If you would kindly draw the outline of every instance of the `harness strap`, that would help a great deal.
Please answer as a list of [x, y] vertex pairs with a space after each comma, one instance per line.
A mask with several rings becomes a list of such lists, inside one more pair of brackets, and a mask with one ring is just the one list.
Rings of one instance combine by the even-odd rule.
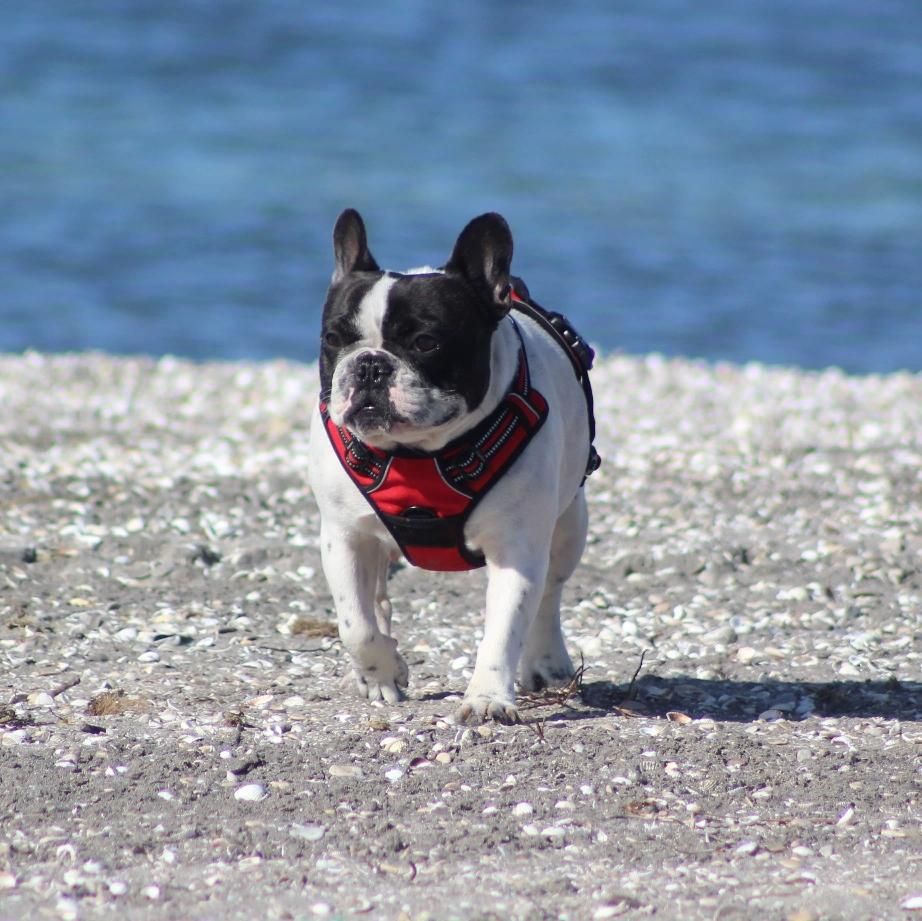
[[470, 512], [443, 517], [438, 516], [430, 509], [413, 507], [398, 515], [388, 514], [378, 510], [378, 515], [410, 562], [422, 568], [434, 571], [461, 571], [484, 567], [486, 561], [482, 553], [469, 550], [464, 539], [464, 527]]
[[531, 299], [528, 289], [523, 280], [513, 276], [510, 294], [514, 309], [524, 314], [534, 321], [557, 341], [569, 359], [583, 390], [586, 403], [589, 429], [589, 447], [586, 468], [583, 481], [601, 466], [601, 458], [595, 447], [596, 425], [594, 410], [594, 398], [589, 373], [594, 364], [595, 352], [591, 347], [578, 333], [570, 321], [562, 314], [545, 309]]
[[485, 565], [484, 557], [465, 546], [464, 525], [482, 499], [520, 455], [547, 418], [548, 404], [543, 395], [531, 385], [528, 362], [520, 331], [515, 327], [520, 343], [518, 366], [509, 390], [494, 412], [473, 429], [435, 453], [399, 448], [389, 453], [365, 444], [347, 429], [336, 425], [330, 417], [326, 400], [321, 398], [320, 411], [330, 442], [342, 465], [412, 564], [435, 571], [467, 570]]

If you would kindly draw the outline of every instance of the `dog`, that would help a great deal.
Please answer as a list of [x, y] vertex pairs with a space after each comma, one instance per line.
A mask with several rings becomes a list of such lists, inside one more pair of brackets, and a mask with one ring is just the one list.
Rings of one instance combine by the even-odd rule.
[[560, 314], [549, 314], [531, 301], [524, 283], [510, 275], [514, 239], [503, 216], [490, 212], [473, 219], [460, 234], [445, 266], [397, 272], [382, 270], [369, 250], [364, 221], [350, 208], [339, 216], [333, 232], [334, 270], [323, 310], [319, 365], [321, 392], [311, 423], [308, 476], [319, 507], [322, 565], [336, 609], [340, 637], [350, 657], [359, 693], [371, 700], [400, 701], [408, 684], [408, 669], [391, 632], [391, 606], [386, 592], [389, 566], [402, 553], [413, 564], [437, 570], [487, 569], [485, 626], [471, 678], [455, 721], [516, 723], [515, 682], [528, 691], [564, 685], [575, 675], [559, 623], [562, 589], [581, 558], [588, 530], [584, 479], [597, 463], [588, 372], [592, 353]]

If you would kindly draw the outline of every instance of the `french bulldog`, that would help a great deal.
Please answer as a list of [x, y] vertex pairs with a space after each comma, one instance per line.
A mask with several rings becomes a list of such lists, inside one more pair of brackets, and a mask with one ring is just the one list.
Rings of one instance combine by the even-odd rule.
[[[323, 568], [336, 609], [340, 637], [351, 660], [359, 693], [372, 700], [399, 702], [408, 683], [408, 669], [392, 634], [386, 576], [401, 549], [410, 560], [438, 570], [486, 565], [487, 581], [484, 630], [470, 681], [455, 721], [516, 723], [515, 682], [528, 691], [566, 684], [575, 673], [560, 627], [561, 590], [582, 557], [587, 531], [587, 510], [583, 487], [590, 448], [590, 414], [570, 357], [549, 329], [515, 307], [523, 287], [510, 274], [514, 243], [506, 220], [492, 212], [473, 219], [461, 232], [444, 267], [384, 272], [370, 253], [362, 216], [350, 208], [339, 216], [333, 232], [334, 270], [323, 310], [319, 366], [321, 395], [311, 423], [309, 478], [321, 515], [320, 542]], [[501, 475], [471, 500], [465, 483], [475, 483], [490, 453], [504, 452]], [[461, 502], [453, 549], [431, 532], [445, 525], [439, 502]], [[404, 509], [385, 513], [380, 495], [395, 496], [409, 489]]]

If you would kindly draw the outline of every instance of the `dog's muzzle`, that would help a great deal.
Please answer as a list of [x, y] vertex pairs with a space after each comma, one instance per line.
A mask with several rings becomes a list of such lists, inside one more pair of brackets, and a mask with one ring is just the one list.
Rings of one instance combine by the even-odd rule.
[[389, 356], [381, 352], [365, 351], [356, 358], [354, 363], [353, 378], [357, 391], [380, 389], [387, 386], [396, 373], [396, 365]]
[[354, 360], [350, 375], [353, 391], [350, 408], [346, 413], [344, 420], [347, 425], [356, 425], [359, 429], [388, 428], [392, 420], [392, 412], [389, 389], [397, 370], [396, 365], [391, 357], [381, 352], [367, 351], [358, 355]]

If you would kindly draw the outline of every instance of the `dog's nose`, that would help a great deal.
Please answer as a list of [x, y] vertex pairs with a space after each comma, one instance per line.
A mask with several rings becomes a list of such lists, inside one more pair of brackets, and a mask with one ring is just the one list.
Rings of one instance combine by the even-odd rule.
[[379, 387], [388, 381], [395, 374], [395, 368], [392, 362], [384, 355], [369, 352], [359, 357], [356, 363], [355, 372], [356, 384], [365, 387]]

